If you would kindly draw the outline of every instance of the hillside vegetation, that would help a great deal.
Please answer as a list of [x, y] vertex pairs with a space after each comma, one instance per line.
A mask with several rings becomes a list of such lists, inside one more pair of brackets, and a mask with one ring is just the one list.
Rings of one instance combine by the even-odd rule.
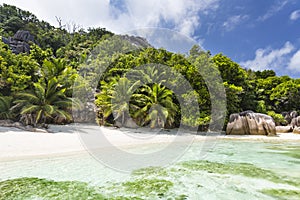
[[[225, 116], [227, 120], [229, 114], [249, 110], [268, 114], [274, 117], [278, 123], [285, 123], [280, 113], [295, 110], [299, 111], [300, 99], [300, 79], [293, 79], [287, 76], [278, 77], [273, 70], [257, 71], [247, 70], [242, 68], [229, 58], [221, 53], [214, 55], [202, 50], [199, 46], [194, 46], [188, 55], [169, 52], [164, 49], [156, 49], [146, 43], [141, 45], [142, 38], [116, 35], [103, 28], [91, 28], [87, 30], [79, 29], [68, 30], [62, 25], [57, 29], [48, 23], [40, 20], [33, 14], [10, 5], [2, 4], [0, 8], [0, 34], [3, 38], [0, 42], [0, 119], [10, 119], [14, 121], [19, 121], [26, 125], [37, 126], [41, 124], [56, 123], [68, 123], [73, 121], [72, 110], [78, 113], [92, 103], [96, 104], [96, 121], [101, 125], [117, 124], [121, 126], [126, 125], [129, 116], [140, 126], [171, 128], [177, 127], [181, 124], [188, 127], [198, 127], [205, 130], [213, 119], [211, 115], [212, 99], [218, 97], [212, 97], [205, 80], [199, 72], [211, 73], [213, 77], [218, 70], [223, 80], [222, 86], [215, 87], [225, 88], [227, 101]], [[13, 36], [19, 30], [27, 30], [34, 36], [34, 41], [30, 41], [30, 53], [15, 54], [4, 40]], [[198, 112], [192, 109], [184, 110], [185, 105], [180, 104], [181, 98], [185, 100], [195, 98], [199, 108]], [[170, 89], [183, 87], [182, 76], [189, 82], [194, 91], [184, 91], [178, 96]], [[171, 67], [171, 71], [165, 71], [156, 64]], [[90, 92], [85, 88], [92, 82], [94, 86]], [[175, 75], [179, 72], [181, 76]]]

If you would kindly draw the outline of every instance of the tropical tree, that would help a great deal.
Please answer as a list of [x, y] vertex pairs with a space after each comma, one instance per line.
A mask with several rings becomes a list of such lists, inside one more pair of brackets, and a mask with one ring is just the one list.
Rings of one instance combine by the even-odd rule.
[[237, 86], [241, 86], [245, 85], [245, 83], [247, 76], [246, 71], [242, 68], [236, 63], [234, 62], [229, 58], [221, 54], [216, 54], [212, 59], [214, 62], [218, 67], [221, 73], [222, 79], [229, 84], [233, 84]]
[[57, 59], [53, 58], [49, 60], [44, 60], [41, 71], [42, 76], [46, 81], [53, 78], [56, 78], [57, 80], [61, 85], [60, 87], [64, 88], [66, 89], [65, 93], [68, 97], [72, 96], [73, 86], [75, 81], [78, 76], [77, 71], [67, 64], [67, 62], [63, 59]]
[[112, 112], [111, 105], [112, 107], [111, 100], [111, 99], [113, 88], [117, 81], [114, 77], [112, 80], [107, 82], [103, 81], [101, 81], [101, 92], [95, 95], [96, 101], [95, 99], [95, 104], [97, 107], [97, 119], [96, 119], [99, 125], [105, 125], [109, 122], [108, 121], [107, 119], [111, 116]]
[[98, 116], [101, 119], [97, 122], [102, 125], [106, 123], [108, 118], [113, 115], [113, 119], [111, 123], [120, 122], [121, 126], [125, 126], [124, 125], [129, 117], [129, 106], [130, 108], [129, 101], [131, 96], [134, 92], [137, 87], [140, 83], [140, 81], [132, 82], [125, 77], [117, 79], [118, 78], [112, 78], [109, 82], [101, 81], [101, 92], [96, 95], [96, 99], [95, 103], [98, 108]]
[[8, 96], [0, 96], [0, 119], [11, 119], [13, 116], [13, 111], [12, 113], [11, 108], [13, 104], [12, 102], [13, 98], [14, 97]]
[[132, 97], [132, 103], [131, 107], [133, 108], [133, 114], [134, 118], [138, 120], [141, 125], [145, 125], [150, 124], [150, 127], [153, 128], [162, 127], [162, 128], [175, 126], [174, 125], [176, 115], [179, 111], [178, 106], [174, 103], [173, 98], [174, 93], [163, 85], [159, 83], [153, 83], [155, 84], [145, 85], [139, 90], [139, 93], [134, 94]]
[[7, 45], [0, 41], [0, 73], [1, 87], [5, 88], [5, 95], [9, 95], [12, 93], [28, 89], [32, 87], [32, 82], [36, 82], [38, 78], [38, 73], [39, 65], [34, 59], [27, 55], [21, 54], [16, 55], [12, 53], [9, 49]]
[[272, 88], [272, 93], [270, 96], [270, 101], [274, 101], [275, 105], [276, 111], [280, 113], [284, 111], [289, 111], [298, 110], [299, 108], [300, 100], [299, 102], [300, 96], [300, 84], [297, 84], [295, 80], [291, 80], [282, 83], [278, 85], [273, 89]]
[[[276, 89], [278, 90], [287, 84], [282, 84], [291, 80], [289, 77], [285, 76], [279, 77], [276, 76], [272, 77], [273, 76], [263, 79], [259, 78], [260, 79], [256, 79], [256, 97], [258, 101], [259, 102], [257, 111], [261, 111], [261, 105], [265, 105], [267, 111], [275, 110], [277, 106], [275, 105], [276, 103], [276, 99], [278, 98], [280, 93], [276, 94], [276, 98], [271, 98], [271, 96], [275, 97], [274, 90], [277, 86], [282, 85]], [[284, 87], [282, 92], [283, 92], [286, 93], [283, 91], [287, 89]], [[279, 105], [279, 102], [277, 102], [278, 106]]]
[[51, 78], [47, 83], [43, 82], [33, 83], [34, 87], [32, 91], [22, 92], [17, 93], [15, 103], [14, 109], [19, 109], [21, 114], [20, 120], [26, 124], [37, 126], [39, 124], [44, 124], [48, 122], [53, 122], [57, 123], [59, 122], [68, 121], [72, 119], [72, 117], [68, 111], [68, 109], [72, 108], [72, 99], [65, 96], [65, 90], [67, 89], [61, 87], [56, 78]]
[[128, 79], [125, 77], [123, 77], [119, 79], [119, 80], [114, 86], [114, 90], [112, 91], [110, 96], [112, 105], [111, 107], [113, 115], [114, 115], [114, 121], [120, 121], [122, 125], [124, 125], [126, 121], [130, 116], [129, 115], [129, 104], [130, 98], [140, 83], [140, 81], [133, 82], [133, 83]]

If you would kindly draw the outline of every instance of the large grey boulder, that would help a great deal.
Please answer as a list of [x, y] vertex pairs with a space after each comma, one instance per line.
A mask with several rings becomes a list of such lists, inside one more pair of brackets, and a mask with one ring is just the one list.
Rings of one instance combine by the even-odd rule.
[[29, 31], [21, 30], [20, 30], [12, 37], [6, 38], [2, 37], [2, 40], [4, 43], [9, 45], [13, 53], [17, 54], [22, 53], [29, 53], [30, 51], [30, 47], [29, 43], [32, 42], [34, 42], [34, 36], [31, 35]]
[[34, 42], [34, 36], [29, 33], [31, 32], [24, 30], [18, 30], [16, 34], [13, 37], [14, 40], [25, 42], [27, 43], [31, 41], [32, 42]]
[[226, 134], [229, 135], [267, 135], [269, 136], [276, 135], [276, 128], [273, 118], [267, 115], [259, 113], [255, 113], [251, 111], [247, 111], [245, 112], [232, 114], [230, 117], [229, 122], [227, 125]]

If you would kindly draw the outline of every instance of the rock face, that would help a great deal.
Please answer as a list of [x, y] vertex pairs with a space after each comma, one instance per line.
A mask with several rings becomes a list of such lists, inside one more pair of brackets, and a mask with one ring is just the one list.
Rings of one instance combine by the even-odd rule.
[[29, 53], [30, 51], [30, 47], [29, 42], [34, 42], [34, 38], [29, 32], [29, 31], [20, 30], [12, 37], [6, 38], [2, 37], [2, 41], [6, 44], [9, 45], [12, 50], [12, 52], [16, 54], [23, 53]]
[[276, 135], [276, 128], [273, 118], [267, 115], [259, 113], [255, 113], [251, 111], [247, 111], [243, 112], [230, 115], [229, 123], [227, 125], [226, 134], [229, 135], [267, 135], [269, 136]]
[[121, 38], [129, 42], [133, 45], [139, 47], [145, 48], [152, 47], [145, 38], [137, 36], [122, 35]]

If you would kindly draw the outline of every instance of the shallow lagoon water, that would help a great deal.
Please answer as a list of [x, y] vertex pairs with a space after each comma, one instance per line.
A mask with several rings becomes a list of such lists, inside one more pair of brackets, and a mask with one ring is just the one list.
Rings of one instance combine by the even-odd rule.
[[[101, 164], [88, 153], [75, 153], [71, 155], [29, 158], [12, 161], [0, 162], [0, 189], [0, 199], [9, 199], [5, 190], [11, 192], [16, 191], [13, 187], [27, 191], [25, 186], [27, 182], [39, 189], [30, 191], [25, 199], [69, 199], [68, 195], [58, 196], [45, 194], [60, 190], [62, 184], [70, 187], [67, 191], [74, 194], [79, 192], [78, 200], [83, 198], [79, 191], [72, 191], [83, 187], [92, 188], [83, 196], [93, 199], [100, 199], [93, 194], [100, 194], [104, 197], [111, 199], [194, 199], [299, 199], [300, 193], [300, 142], [271, 142], [251, 141], [222, 140], [208, 140], [204, 143], [210, 148], [202, 149], [204, 141], [200, 141], [193, 143], [183, 156], [168, 166], [149, 166], [145, 168], [133, 170], [130, 174], [114, 170]], [[141, 150], [146, 152], [160, 147], [159, 143], [140, 146], [128, 147], [130, 151]], [[32, 177], [40, 179], [17, 179], [25, 177]], [[73, 185], [69, 186], [69, 180]], [[9, 180], [17, 182], [7, 182]], [[87, 185], [82, 186], [82, 182]]]

